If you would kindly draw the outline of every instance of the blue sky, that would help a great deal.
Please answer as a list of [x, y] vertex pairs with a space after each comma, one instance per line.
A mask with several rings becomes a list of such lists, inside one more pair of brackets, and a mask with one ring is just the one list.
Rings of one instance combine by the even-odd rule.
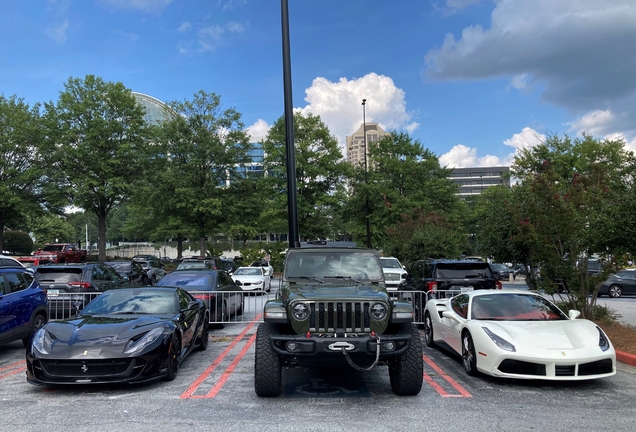
[[[596, 137], [623, 138], [630, 149], [636, 149], [636, 0], [289, 0], [293, 97], [294, 108], [320, 115], [341, 143], [362, 124], [362, 98], [367, 99], [366, 118], [390, 130], [405, 130], [440, 157], [441, 164], [454, 167], [508, 165], [518, 147], [534, 145], [550, 133], [576, 136], [585, 131]], [[0, 3], [0, 93], [24, 98], [28, 104], [56, 100], [68, 78], [93, 74], [165, 101], [189, 99], [199, 89], [220, 94], [223, 106], [237, 108], [254, 139], [262, 138], [271, 124], [283, 114], [281, 2], [277, 0], [26, 0]]]

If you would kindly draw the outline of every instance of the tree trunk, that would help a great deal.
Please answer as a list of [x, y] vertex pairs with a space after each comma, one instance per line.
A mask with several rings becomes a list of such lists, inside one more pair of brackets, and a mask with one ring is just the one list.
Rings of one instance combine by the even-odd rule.
[[198, 256], [202, 257], [205, 257], [206, 255], [206, 237], [203, 235], [202, 235], [199, 240], [200, 255]]
[[177, 234], [177, 249], [178, 253], [177, 258], [178, 260], [182, 260], [183, 256], [182, 254], [183, 248], [183, 237], [181, 234]]
[[101, 264], [106, 261], [106, 239], [105, 235], [106, 231], [106, 221], [107, 213], [101, 209], [98, 213], [98, 260]]

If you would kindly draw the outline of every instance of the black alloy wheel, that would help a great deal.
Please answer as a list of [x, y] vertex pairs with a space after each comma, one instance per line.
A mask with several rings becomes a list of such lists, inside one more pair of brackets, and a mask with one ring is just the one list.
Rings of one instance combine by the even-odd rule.
[[429, 312], [427, 310], [425, 313], [424, 325], [425, 341], [425, 342], [428, 347], [433, 347], [435, 346], [434, 337], [434, 332], [432, 324], [432, 320]]
[[623, 292], [622, 288], [620, 285], [614, 284], [609, 287], [608, 292], [609, 297], [615, 298], [619, 298], [622, 296]]
[[202, 330], [199, 341], [198, 348], [200, 351], [204, 351], [208, 348], [209, 340], [209, 316], [206, 314], [203, 319], [202, 328]]
[[180, 357], [180, 342], [179, 337], [174, 333], [168, 345], [167, 358], [167, 368], [165, 380], [170, 381], [175, 379], [177, 375], [179, 367]]
[[476, 354], [473, 341], [469, 331], [465, 331], [462, 335], [462, 363], [464, 368], [466, 372], [469, 376], [476, 376], [478, 373], [476, 365]]

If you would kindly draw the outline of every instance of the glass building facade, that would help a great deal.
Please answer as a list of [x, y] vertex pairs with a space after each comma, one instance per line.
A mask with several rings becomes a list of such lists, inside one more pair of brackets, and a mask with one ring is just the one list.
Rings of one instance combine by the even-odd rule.
[[166, 104], [159, 100], [148, 95], [136, 92], [132, 92], [133, 96], [136, 98], [138, 103], [145, 107], [146, 113], [144, 117], [147, 123], [152, 124], [158, 124], [168, 119], [168, 115], [169, 109]]

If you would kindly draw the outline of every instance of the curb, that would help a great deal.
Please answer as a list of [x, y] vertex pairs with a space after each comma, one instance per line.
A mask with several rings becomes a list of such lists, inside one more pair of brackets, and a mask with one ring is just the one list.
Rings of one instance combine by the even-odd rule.
[[636, 367], [636, 355], [616, 350], [616, 357], [617, 361], [627, 364], [631, 366]]

